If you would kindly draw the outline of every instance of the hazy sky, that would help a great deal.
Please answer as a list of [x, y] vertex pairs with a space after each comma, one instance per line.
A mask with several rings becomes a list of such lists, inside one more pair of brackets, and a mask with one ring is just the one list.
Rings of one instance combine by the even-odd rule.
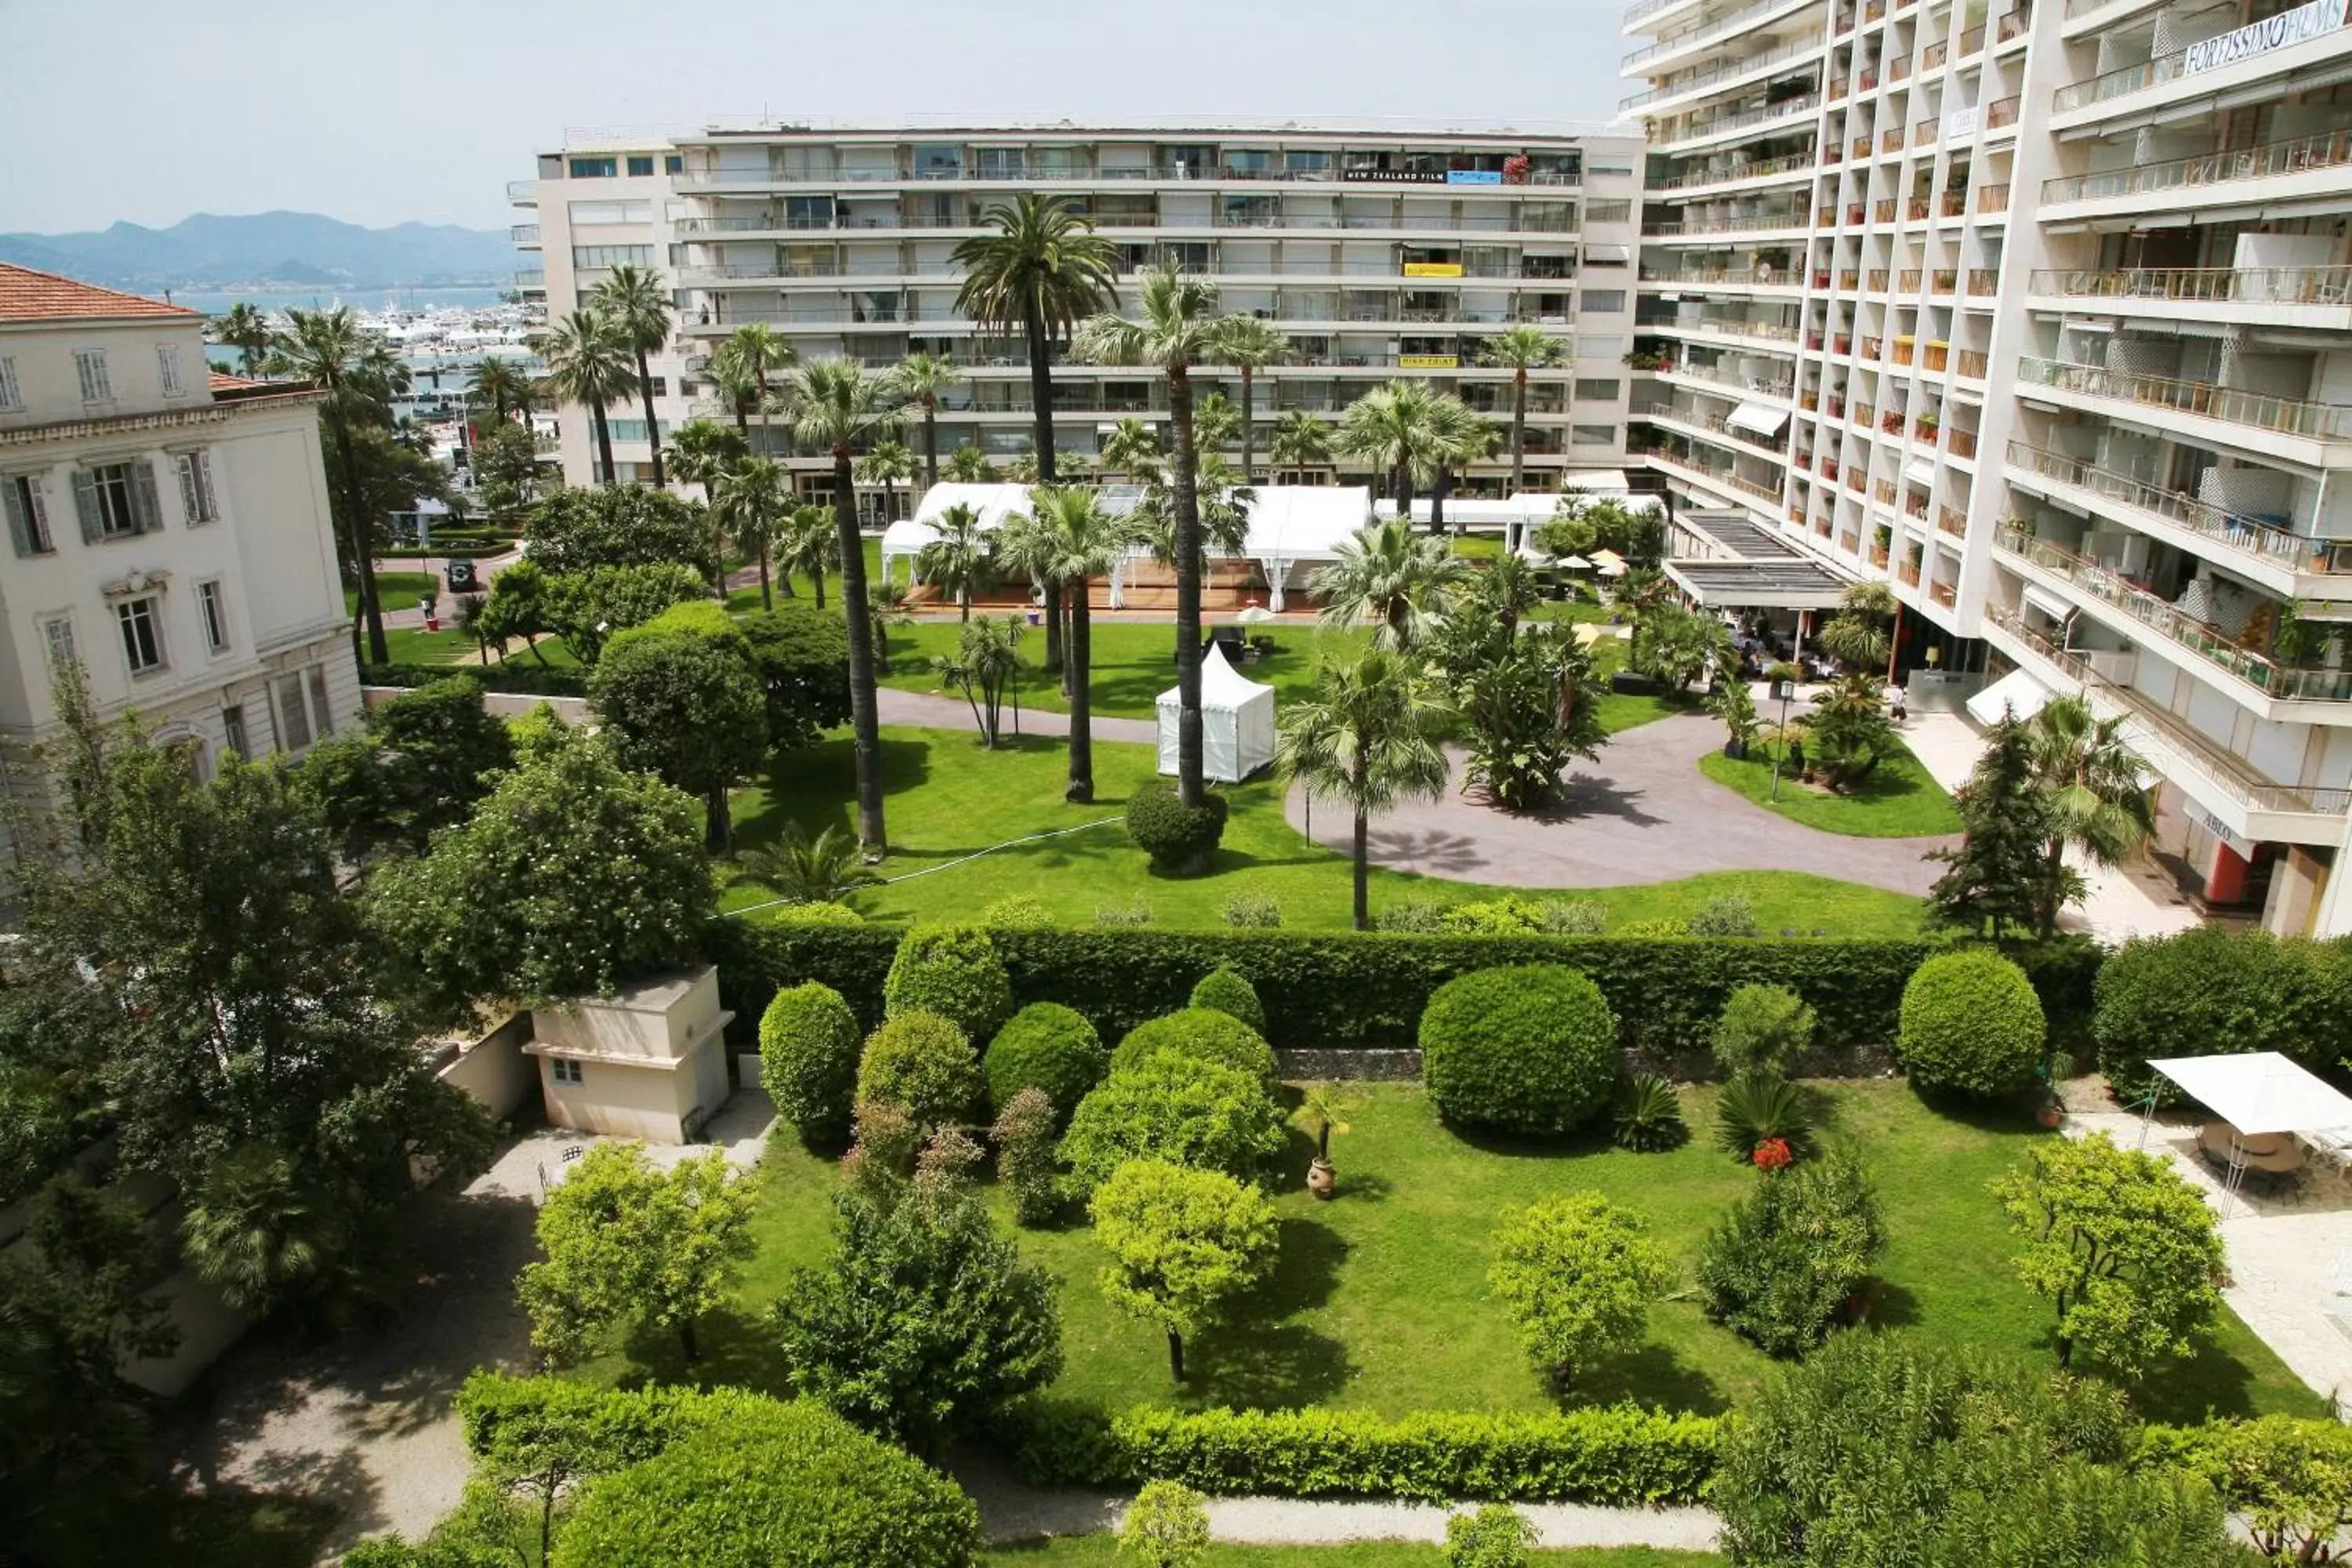
[[0, 0], [0, 231], [77, 231], [123, 219], [162, 226], [196, 211], [311, 210], [374, 226], [410, 218], [489, 227], [511, 221], [503, 183], [534, 174], [532, 154], [576, 126], [691, 127], [713, 115], [886, 123], [937, 115], [1091, 121], [1309, 117], [1543, 124], [1608, 121], [1629, 86], [1617, 78], [1622, 0], [885, 0], [824, 5], [788, 0], [412, 0], [393, 5], [323, 0]]

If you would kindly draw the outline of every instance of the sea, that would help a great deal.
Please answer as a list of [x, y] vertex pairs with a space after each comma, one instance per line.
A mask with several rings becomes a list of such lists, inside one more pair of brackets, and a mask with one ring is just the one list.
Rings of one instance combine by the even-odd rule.
[[221, 314], [238, 301], [250, 302], [268, 313], [287, 309], [323, 309], [341, 304], [360, 312], [380, 312], [389, 310], [417, 310], [480, 309], [500, 303], [504, 292], [497, 287], [408, 288], [346, 290], [328, 288], [220, 292], [171, 291], [168, 296], [172, 302], [209, 314]]

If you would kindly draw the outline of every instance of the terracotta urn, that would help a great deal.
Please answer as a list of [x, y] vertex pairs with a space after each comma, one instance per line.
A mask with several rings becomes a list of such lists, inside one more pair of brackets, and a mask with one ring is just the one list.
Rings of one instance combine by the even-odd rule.
[[1330, 1162], [1318, 1156], [1311, 1161], [1307, 1176], [1307, 1187], [1318, 1200], [1328, 1201], [1336, 1195], [1336, 1171]]

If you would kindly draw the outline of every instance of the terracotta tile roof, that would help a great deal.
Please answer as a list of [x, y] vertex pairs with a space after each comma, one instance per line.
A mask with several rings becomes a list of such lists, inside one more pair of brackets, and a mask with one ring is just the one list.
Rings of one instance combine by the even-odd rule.
[[269, 384], [214, 370], [208, 373], [209, 389], [216, 394], [264, 387]]
[[65, 319], [199, 318], [200, 312], [137, 295], [98, 287], [50, 273], [0, 262], [0, 321], [36, 321]]

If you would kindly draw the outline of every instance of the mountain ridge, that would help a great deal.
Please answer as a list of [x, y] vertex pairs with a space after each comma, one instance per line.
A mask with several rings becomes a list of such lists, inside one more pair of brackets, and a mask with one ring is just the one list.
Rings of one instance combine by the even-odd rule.
[[509, 282], [519, 260], [505, 232], [411, 222], [373, 229], [312, 213], [274, 211], [250, 215], [194, 214], [164, 229], [120, 221], [104, 229], [65, 234], [0, 233], [0, 260], [55, 272], [104, 286], [141, 290], [329, 284], [354, 288], [500, 285]]

